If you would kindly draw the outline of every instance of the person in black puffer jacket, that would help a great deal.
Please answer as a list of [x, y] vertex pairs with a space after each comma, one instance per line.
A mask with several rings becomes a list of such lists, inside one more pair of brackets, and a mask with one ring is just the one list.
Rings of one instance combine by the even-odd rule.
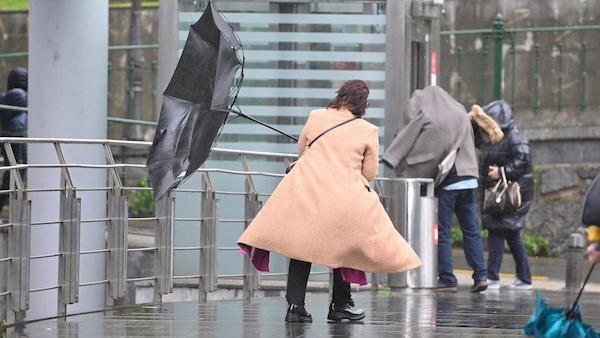
[[506, 241], [515, 261], [517, 278], [509, 287], [520, 289], [531, 289], [531, 274], [526, 250], [521, 238], [520, 233], [525, 221], [525, 217], [531, 207], [533, 196], [533, 183], [532, 164], [527, 137], [516, 128], [513, 119], [513, 112], [509, 104], [503, 100], [497, 100], [484, 107], [484, 112], [494, 119], [504, 133], [503, 139], [494, 145], [482, 144], [481, 153], [482, 162], [480, 167], [483, 189], [493, 187], [501, 176], [501, 169], [504, 168], [507, 180], [519, 182], [521, 192], [522, 204], [520, 208], [513, 213], [500, 216], [495, 216], [483, 213], [482, 218], [482, 226], [489, 230], [488, 245], [489, 250], [488, 263], [488, 289], [496, 289], [500, 287], [499, 275], [504, 249], [504, 242]]
[[[7, 92], [0, 96], [0, 104], [17, 107], [27, 107], [28, 103], [28, 73], [26, 69], [18, 67], [12, 70], [9, 74], [7, 81]], [[4, 137], [27, 137], [27, 111], [11, 109], [6, 109], [0, 109], [0, 135]], [[10, 144], [17, 163], [27, 163], [27, 149], [25, 144]], [[10, 171], [5, 171], [2, 177], [2, 184], [1, 189], [5, 190], [9, 189]], [[8, 194], [0, 194], [0, 211], [8, 200]], [[1, 150], [4, 157], [4, 165], [9, 166], [10, 164], [3, 147]], [[24, 169], [21, 173], [23, 179], [25, 179]]]

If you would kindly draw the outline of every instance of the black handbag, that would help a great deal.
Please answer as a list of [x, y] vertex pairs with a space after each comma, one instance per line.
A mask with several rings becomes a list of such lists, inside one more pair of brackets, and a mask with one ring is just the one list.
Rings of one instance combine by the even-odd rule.
[[511, 214], [517, 211], [521, 207], [522, 201], [520, 187], [518, 183], [509, 181], [506, 178], [504, 167], [501, 167], [501, 178], [495, 186], [486, 189], [485, 193], [483, 210], [485, 214], [496, 216], [501, 216]]
[[[310, 148], [313, 143], [325, 134], [334, 129], [350, 122], [360, 118], [361, 117], [354, 117], [352, 118], [344, 121], [327, 129], [320, 134], [313, 140], [307, 145], [307, 148]], [[295, 162], [290, 163], [286, 169], [286, 174], [290, 172], [296, 163], [298, 161], [293, 161]]]

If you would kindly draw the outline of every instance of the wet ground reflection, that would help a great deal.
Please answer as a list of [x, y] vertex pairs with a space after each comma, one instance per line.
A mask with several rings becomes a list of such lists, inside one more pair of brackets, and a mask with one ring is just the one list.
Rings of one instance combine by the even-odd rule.
[[[124, 309], [103, 314], [93, 314], [70, 317], [67, 321], [50, 320], [30, 324], [12, 335], [19, 337], [235, 337], [427, 337], [520, 336], [522, 327], [532, 312], [536, 292], [500, 291], [472, 295], [465, 289], [456, 294], [438, 294], [428, 291], [403, 291], [384, 296], [369, 292], [356, 293], [354, 297], [358, 305], [366, 310], [367, 316], [363, 322], [351, 324], [326, 322], [327, 309], [329, 302], [328, 295], [323, 293], [309, 294], [307, 298], [307, 309], [313, 314], [314, 324], [285, 324], [283, 320], [285, 313], [285, 299], [281, 297], [263, 298], [246, 302], [237, 300], [212, 302], [204, 304], [192, 303], [173, 303]], [[585, 321], [600, 329], [600, 294], [590, 294], [584, 296], [582, 306]], [[566, 304], [573, 296], [562, 292], [543, 292], [548, 302], [554, 306]]]

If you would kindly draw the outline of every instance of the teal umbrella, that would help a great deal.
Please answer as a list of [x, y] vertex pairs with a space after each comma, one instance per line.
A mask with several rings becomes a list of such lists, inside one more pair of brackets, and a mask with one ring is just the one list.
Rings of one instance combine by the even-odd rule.
[[590, 277], [595, 265], [594, 263], [589, 271], [585, 280], [574, 303], [570, 309], [562, 308], [553, 308], [547, 305], [540, 292], [537, 293], [536, 306], [533, 314], [524, 328], [525, 335], [541, 338], [560, 338], [558, 337], [577, 338], [581, 337], [590, 338], [598, 338], [599, 336], [591, 326], [583, 322], [578, 302], [581, 296], [582, 292]]

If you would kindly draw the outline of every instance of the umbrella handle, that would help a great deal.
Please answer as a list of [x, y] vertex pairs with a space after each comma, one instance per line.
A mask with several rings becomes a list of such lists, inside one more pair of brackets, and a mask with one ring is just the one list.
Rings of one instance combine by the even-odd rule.
[[286, 133], [263, 122], [250, 116], [243, 113], [240, 110], [231, 108], [231, 111], [239, 116], [247, 119], [254, 122], [266, 127], [283, 135], [286, 136], [295, 141], [298, 142], [298, 138], [297, 138]]
[[575, 315], [575, 310], [577, 306], [579, 300], [585, 287], [585, 286], [589, 280], [592, 273], [596, 264], [597, 263], [593, 263], [586, 277], [580, 290], [579, 291], [578, 295], [575, 300], [574, 303], [569, 311], [567, 312], [566, 317], [569, 319], [573, 319]]

